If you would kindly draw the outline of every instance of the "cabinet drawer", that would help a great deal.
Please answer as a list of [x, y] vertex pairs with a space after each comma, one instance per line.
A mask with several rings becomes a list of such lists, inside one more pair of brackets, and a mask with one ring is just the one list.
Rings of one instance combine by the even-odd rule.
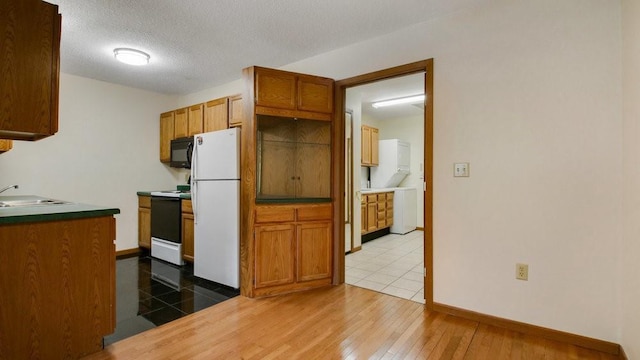
[[138, 196], [139, 202], [139, 207], [150, 208], [151, 206], [151, 197], [149, 196]]
[[369, 194], [371, 195], [366, 195], [366, 202], [368, 203], [372, 203], [377, 202], [377, 195], [375, 194]]
[[189, 213], [193, 214], [192, 203], [192, 201], [190, 200], [183, 199], [181, 204], [182, 208], [182, 213]]
[[318, 205], [316, 206], [309, 206], [301, 207], [297, 209], [297, 221], [323, 220], [330, 220], [332, 213], [332, 209], [331, 205]]
[[386, 218], [389, 219], [393, 219], [393, 209], [387, 209], [386, 214]]
[[384, 220], [386, 218], [386, 214], [385, 211], [378, 211], [377, 214], [377, 220]]
[[386, 200], [389, 201], [393, 201], [394, 195], [394, 193], [392, 192], [388, 192], [390, 193], [386, 193]]
[[378, 202], [382, 202], [386, 201], [386, 193], [380, 193], [378, 194], [377, 195], [377, 200]]
[[386, 226], [386, 219], [381, 219], [383, 220], [378, 220], [377, 223], [377, 228], [380, 229], [385, 228]]
[[256, 207], [255, 214], [255, 222], [258, 223], [287, 222], [291, 222], [295, 221], [295, 208], [291, 206], [269, 206], [265, 207]]

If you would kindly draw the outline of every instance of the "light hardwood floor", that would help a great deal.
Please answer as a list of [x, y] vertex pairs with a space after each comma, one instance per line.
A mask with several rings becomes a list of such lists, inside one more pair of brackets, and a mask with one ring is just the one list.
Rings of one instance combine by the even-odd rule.
[[493, 359], [619, 359], [615, 356], [498, 328], [440, 313], [426, 311], [424, 305], [408, 300], [348, 285], [342, 285], [305, 292], [261, 299], [251, 299], [240, 296], [167, 324], [113, 344], [87, 359]]

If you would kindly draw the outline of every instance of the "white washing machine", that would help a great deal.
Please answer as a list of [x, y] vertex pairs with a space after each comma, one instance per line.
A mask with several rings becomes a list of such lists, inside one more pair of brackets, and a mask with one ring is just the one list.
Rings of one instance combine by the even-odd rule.
[[395, 188], [394, 195], [393, 209], [394, 213], [392, 226], [390, 228], [390, 232], [396, 234], [405, 234], [416, 229], [417, 223], [417, 192], [416, 188]]

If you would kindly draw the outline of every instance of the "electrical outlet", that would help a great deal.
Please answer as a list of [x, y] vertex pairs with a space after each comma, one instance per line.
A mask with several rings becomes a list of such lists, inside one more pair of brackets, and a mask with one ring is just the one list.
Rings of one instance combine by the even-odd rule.
[[454, 163], [454, 177], [468, 177], [469, 175], [469, 163]]
[[517, 263], [516, 266], [516, 279], [528, 281], [528, 264], [523, 264]]

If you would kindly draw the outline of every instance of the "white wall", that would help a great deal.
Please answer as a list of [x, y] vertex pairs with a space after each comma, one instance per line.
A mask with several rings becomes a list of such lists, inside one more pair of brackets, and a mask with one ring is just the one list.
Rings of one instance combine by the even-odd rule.
[[137, 191], [170, 189], [180, 182], [172, 170], [159, 162], [159, 115], [161, 111], [175, 107], [175, 98], [71, 75], [61, 73], [59, 112], [59, 131], [56, 135], [35, 142], [15, 141], [12, 150], [0, 156], [0, 185], [19, 184], [19, 190], [9, 190], [1, 195], [34, 194], [78, 202], [119, 208], [122, 214], [116, 215], [117, 238], [116, 244], [117, 250], [137, 248]]
[[624, 233], [622, 245], [620, 249], [622, 256], [621, 268], [621, 322], [622, 336], [621, 343], [629, 359], [640, 359], [640, 313], [638, 304], [640, 304], [640, 273], [637, 269], [640, 258], [640, 186], [640, 121], [640, 21], [640, 3], [636, 0], [622, 0], [622, 8], [623, 70], [622, 68], [624, 139], [624, 184], [623, 188], [624, 220]]
[[[618, 248], [622, 233], [622, 163], [620, 2], [599, 0], [495, 0], [488, 6], [466, 11], [291, 64], [284, 69], [341, 79], [426, 58], [435, 58], [434, 141], [434, 301], [506, 318], [611, 341], [618, 340]], [[471, 177], [460, 182], [452, 177], [452, 164], [463, 159], [471, 163]], [[514, 280], [516, 262], [529, 263], [529, 282]]]

